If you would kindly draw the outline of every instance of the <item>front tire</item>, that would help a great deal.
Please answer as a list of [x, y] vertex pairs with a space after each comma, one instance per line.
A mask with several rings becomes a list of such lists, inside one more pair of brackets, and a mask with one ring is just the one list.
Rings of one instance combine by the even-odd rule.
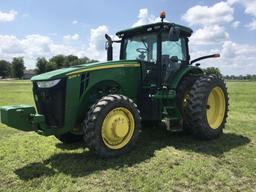
[[109, 158], [119, 156], [131, 150], [135, 143], [138, 137], [140, 131], [141, 125], [141, 121], [140, 117], [139, 112], [135, 103], [130, 99], [122, 95], [109, 95], [104, 97], [91, 107], [83, 124], [84, 138], [85, 143], [89, 149], [99, 156], [103, 158]]
[[214, 75], [205, 75], [196, 81], [189, 93], [188, 106], [186, 111], [188, 118], [188, 122], [193, 134], [196, 138], [207, 140], [215, 139], [221, 136], [223, 132], [228, 114], [229, 100], [226, 86], [222, 78], [218, 76]]

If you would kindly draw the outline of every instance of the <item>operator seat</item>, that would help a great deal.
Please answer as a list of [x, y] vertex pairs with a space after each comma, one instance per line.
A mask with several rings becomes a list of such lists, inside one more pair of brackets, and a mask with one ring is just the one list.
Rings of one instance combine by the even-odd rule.
[[172, 56], [170, 59], [169, 55], [162, 55], [162, 76], [163, 84], [168, 84], [168, 82], [173, 75], [177, 72], [180, 67], [179, 61], [177, 56]]

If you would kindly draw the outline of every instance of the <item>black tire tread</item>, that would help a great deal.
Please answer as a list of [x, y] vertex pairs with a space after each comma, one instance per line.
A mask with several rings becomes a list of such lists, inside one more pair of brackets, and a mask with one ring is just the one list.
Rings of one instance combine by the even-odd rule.
[[[140, 116], [140, 112], [137, 107], [137, 106], [132, 100], [127, 97], [122, 95], [113, 94], [111, 95], [105, 96], [100, 99], [96, 104], [92, 105], [90, 109], [87, 114], [87, 116], [83, 122], [84, 140], [88, 148], [93, 152], [99, 156], [103, 158], [109, 158], [118, 156], [123, 154], [129, 151], [135, 143], [139, 134], [140, 128], [141, 128], [140, 123], [141, 119]], [[121, 149], [120, 150], [110, 151], [112, 150], [107, 150], [103, 147], [101, 142], [99, 142], [101, 135], [98, 135], [96, 129], [96, 125], [97, 121], [102, 114], [101, 114], [103, 109], [112, 103], [122, 103], [125, 102], [130, 108], [134, 109], [134, 119], [135, 119], [139, 120], [139, 123], [137, 123], [135, 128], [135, 132], [129, 144]]]
[[182, 116], [183, 120], [183, 125], [182, 130], [183, 128], [183, 133], [187, 134], [191, 134], [192, 131], [191, 131], [187, 118], [187, 114], [186, 116], [185, 110], [183, 107], [184, 98], [186, 91], [188, 94], [190, 90], [195, 82], [200, 76], [197, 74], [190, 73], [183, 77], [183, 78], [179, 84], [176, 90], [177, 96], [176, 95], [177, 101], [176, 99], [177, 106]]
[[[226, 85], [223, 78], [219, 76], [211, 74], [209, 75], [205, 75], [199, 78], [195, 83], [192, 88], [190, 92], [189, 91], [188, 106], [186, 111], [188, 118], [188, 122], [189, 126], [191, 129], [194, 137], [199, 139], [208, 140], [215, 139], [222, 135], [228, 115], [229, 107], [229, 98]], [[224, 116], [223, 122], [221, 124], [218, 129], [213, 129], [209, 128], [208, 122], [207, 122], [205, 114], [205, 100], [206, 102], [208, 97], [209, 91], [209, 87], [214, 86], [214, 83], [215, 84], [221, 87], [224, 93], [225, 98], [226, 102], [226, 110]]]

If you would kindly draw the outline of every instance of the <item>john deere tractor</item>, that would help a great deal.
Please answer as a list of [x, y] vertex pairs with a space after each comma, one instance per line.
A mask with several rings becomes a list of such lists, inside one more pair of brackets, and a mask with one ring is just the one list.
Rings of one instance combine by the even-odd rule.
[[[84, 140], [85, 146], [99, 156], [104, 158], [115, 157], [125, 153], [133, 147], [140, 134], [141, 124], [156, 125], [163, 122], [169, 130], [179, 128], [197, 138], [206, 140], [215, 139], [222, 135], [227, 118], [228, 106], [228, 95], [226, 86], [222, 78], [216, 75], [205, 75], [197, 62], [202, 59], [219, 57], [219, 54], [205, 56], [191, 61], [188, 43], [192, 32], [190, 28], [173, 23], [164, 22], [165, 15], [162, 11], [161, 16], [162, 22], [145, 25], [117, 32], [116, 34], [119, 40], [112, 40], [110, 36], [106, 34], [107, 62], [102, 62], [78, 65], [38, 75], [32, 78], [33, 92], [36, 107], [25, 105], [1, 107], [1, 122], [10, 127], [25, 131], [34, 131], [42, 135], [48, 136], [53, 135], [64, 143], [69, 143]], [[113, 43], [120, 43], [120, 60], [112, 61]]]

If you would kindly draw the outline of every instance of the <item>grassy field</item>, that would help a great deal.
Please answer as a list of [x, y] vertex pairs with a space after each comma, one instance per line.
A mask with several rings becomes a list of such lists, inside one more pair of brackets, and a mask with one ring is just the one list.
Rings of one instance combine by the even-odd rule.
[[[188, 136], [168, 132], [163, 129], [144, 129], [135, 150], [128, 154], [119, 158], [110, 160], [101, 160], [96, 157], [80, 144], [65, 146], [53, 137], [46, 137], [40, 136], [35, 133], [26, 133], [12, 129], [0, 124], [0, 191], [22, 191], [26, 192], [31, 191], [109, 191], [224, 191], [256, 191], [256, 104], [255, 100], [256, 90], [256, 82], [228, 82], [230, 97], [230, 110], [228, 122], [223, 137], [215, 141], [205, 142], [195, 140]], [[0, 81], [0, 105], [15, 104], [33, 104], [31, 88], [31, 84], [25, 81], [19, 82], [6, 82]]]

